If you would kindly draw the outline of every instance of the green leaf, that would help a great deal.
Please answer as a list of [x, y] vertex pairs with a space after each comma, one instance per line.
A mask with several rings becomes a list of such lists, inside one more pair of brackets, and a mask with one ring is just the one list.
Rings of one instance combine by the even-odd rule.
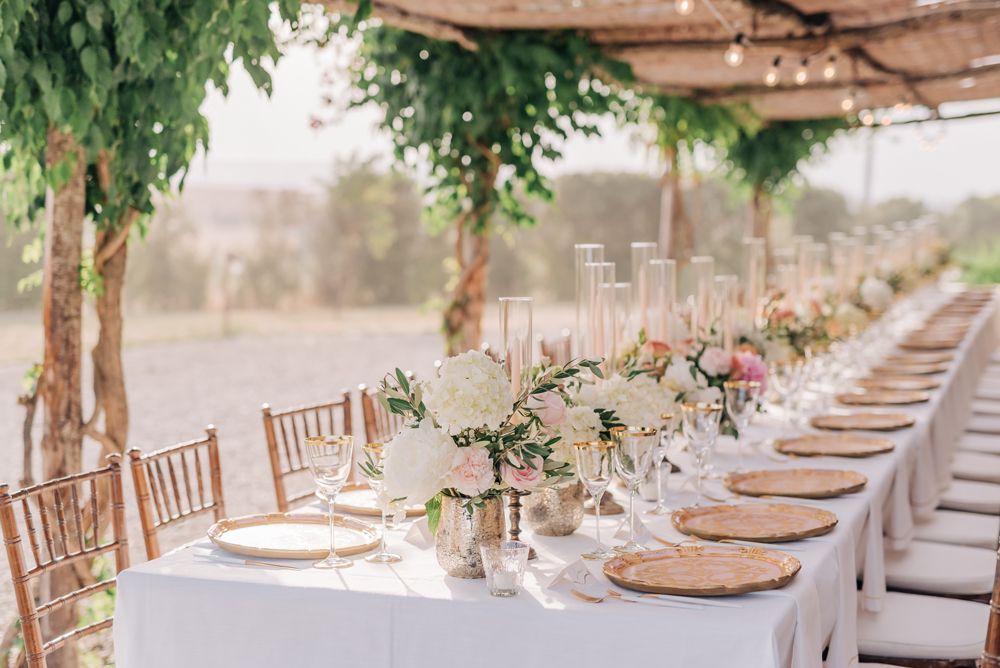
[[102, 28], [104, 7], [100, 4], [95, 2], [90, 2], [87, 7], [85, 14], [87, 23], [95, 30], [99, 30]]
[[440, 494], [437, 494], [425, 503], [425, 507], [428, 524], [431, 534], [435, 536], [439, 523], [440, 519], [442, 499]]
[[60, 24], [64, 24], [69, 20], [72, 15], [72, 7], [71, 3], [65, 0], [60, 3], [56, 13], [56, 21]]
[[77, 22], [72, 25], [70, 29], [70, 37], [73, 47], [78, 50], [81, 48], [85, 41], [86, 37], [86, 29], [83, 23]]
[[97, 81], [97, 52], [95, 48], [91, 46], [87, 46], [81, 51], [80, 56], [81, 66], [84, 72], [91, 81]]

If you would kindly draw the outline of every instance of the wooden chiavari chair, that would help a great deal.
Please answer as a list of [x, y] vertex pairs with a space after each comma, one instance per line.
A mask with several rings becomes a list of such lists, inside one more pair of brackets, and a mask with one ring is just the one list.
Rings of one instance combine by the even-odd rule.
[[542, 357], [548, 358], [553, 365], [564, 366], [570, 362], [572, 358], [572, 354], [571, 335], [569, 330], [563, 330], [560, 336], [552, 339], [539, 335], [538, 338]]
[[308, 436], [343, 434], [352, 435], [351, 398], [346, 390], [334, 400], [274, 412], [267, 403], [262, 408], [264, 428], [276, 497], [279, 512], [287, 512], [292, 505], [312, 498], [314, 490], [311, 479], [300, 491], [289, 492], [285, 482], [290, 478], [305, 478], [309, 466], [308, 457], [302, 442]]
[[[361, 401], [365, 430], [365, 442], [387, 442], [400, 431], [405, 421], [403, 417], [390, 411], [378, 400], [378, 388], [369, 388], [362, 383], [358, 388]], [[405, 375], [408, 381], [412, 383], [416, 379], [412, 371], [406, 371]]]
[[[0, 522], [12, 578], [24, 644], [24, 655], [30, 668], [46, 668], [47, 656], [70, 643], [111, 627], [114, 618], [108, 617], [68, 631], [48, 641], [43, 638], [42, 620], [67, 606], [113, 588], [117, 582], [114, 578], [84, 586], [43, 603], [37, 603], [32, 591], [33, 582], [61, 568], [69, 568], [83, 561], [114, 552], [116, 574], [128, 567], [129, 560], [121, 476], [121, 455], [113, 454], [107, 457], [108, 466], [94, 471], [72, 475], [11, 492], [6, 484], [0, 485]], [[102, 526], [101, 499], [110, 497], [110, 527]], [[22, 545], [22, 525], [27, 538], [27, 555]], [[110, 528], [110, 540], [103, 537], [106, 528]]]
[[216, 427], [210, 425], [206, 430], [206, 437], [185, 442], [144, 454], [136, 447], [128, 451], [147, 557], [150, 561], [160, 556], [159, 531], [168, 525], [209, 513], [218, 521], [225, 517], [225, 512]]

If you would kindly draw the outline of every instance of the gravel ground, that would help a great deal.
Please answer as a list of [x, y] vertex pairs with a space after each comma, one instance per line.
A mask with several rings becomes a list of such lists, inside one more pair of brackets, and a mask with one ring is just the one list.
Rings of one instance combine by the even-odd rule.
[[[337, 391], [363, 382], [373, 384], [396, 365], [411, 369], [426, 378], [443, 348], [438, 334], [372, 335], [319, 334], [315, 335], [250, 337], [146, 345], [128, 349], [125, 354], [126, 379], [131, 405], [131, 445], [148, 450], [200, 436], [204, 427], [212, 422], [218, 428], [228, 515], [274, 511], [274, 499], [259, 406], [266, 401], [276, 408], [325, 399]], [[18, 392], [25, 364], [0, 365], [0, 481], [16, 481], [20, 475], [20, 433], [23, 410], [12, 401]], [[131, 493], [131, 478], [125, 475], [129, 529], [133, 560], [144, 560], [140, 530]], [[0, 570], [0, 623], [4, 624], [16, 614], [6, 564]], [[168, 547], [200, 535], [206, 527], [197, 521], [164, 537], [163, 546]], [[86, 467], [94, 465], [96, 453], [92, 448], [84, 457]], [[85, 369], [84, 388], [89, 387], [89, 368]]]

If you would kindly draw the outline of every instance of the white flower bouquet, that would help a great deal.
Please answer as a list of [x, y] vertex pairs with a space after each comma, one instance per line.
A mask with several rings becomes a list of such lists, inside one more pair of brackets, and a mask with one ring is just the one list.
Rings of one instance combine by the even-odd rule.
[[391, 499], [425, 504], [431, 529], [436, 529], [442, 495], [461, 499], [468, 513], [484, 506], [486, 500], [512, 490], [528, 491], [573, 475], [564, 456], [553, 456], [562, 436], [553, 430], [566, 406], [556, 404], [551, 395], [585, 368], [600, 377], [599, 360], [581, 360], [562, 367], [554, 366], [538, 370], [528, 388], [515, 398], [511, 396], [511, 386], [501, 366], [480, 352], [470, 351], [445, 360], [436, 378], [425, 383], [411, 384], [400, 370], [386, 377], [381, 386], [380, 399], [391, 412], [407, 417], [407, 424], [388, 445], [382, 472], [386, 493]]

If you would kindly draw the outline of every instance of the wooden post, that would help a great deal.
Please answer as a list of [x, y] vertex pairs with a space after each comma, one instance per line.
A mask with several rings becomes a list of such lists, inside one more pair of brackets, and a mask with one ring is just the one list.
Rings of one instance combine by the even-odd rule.
[[[122, 457], [120, 453], [112, 453], [106, 457], [111, 471], [111, 503], [114, 538], [117, 543], [115, 551], [116, 555], [116, 573], [119, 573], [129, 567], [129, 552], [125, 514], [121, 469]], [[99, 537], [95, 535], [95, 543], [99, 543]]]
[[1000, 668], [1000, 551], [998, 551], [998, 558], [992, 595], [990, 602], [990, 612], [984, 649], [979, 664], [981, 668]]
[[147, 475], [147, 471], [143, 461], [141, 451], [137, 448], [131, 448], [128, 452], [131, 464], [132, 477], [139, 511], [147, 559], [151, 560], [159, 556], [160, 550], [155, 525], [150, 506], [150, 482]]
[[275, 490], [278, 512], [287, 512], [289, 508], [283, 480], [277, 441], [270, 404], [264, 403], [262, 409], [263, 421], [268, 452], [271, 465], [273, 483]]
[[208, 445], [211, 483], [214, 509], [214, 515], [216, 522], [225, 518], [225, 512], [223, 490], [221, 476], [221, 466], [218, 449], [217, 430], [214, 425], [210, 425], [205, 429], [208, 436]]
[[43, 637], [40, 632], [40, 626], [33, 621], [37, 619], [36, 606], [32, 595], [23, 554], [21, 548], [21, 539], [12, 505], [12, 498], [7, 484], [0, 484], [0, 524], [13, 583], [18, 612], [22, 622], [22, 635], [25, 646], [25, 654], [30, 666], [34, 660], [44, 665]]

